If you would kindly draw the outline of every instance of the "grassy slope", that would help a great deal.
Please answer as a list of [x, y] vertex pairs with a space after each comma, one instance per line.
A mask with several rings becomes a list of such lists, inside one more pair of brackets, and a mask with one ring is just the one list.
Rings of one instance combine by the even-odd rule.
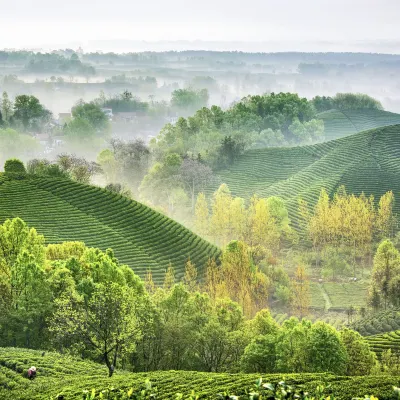
[[[172, 399], [177, 391], [187, 395], [194, 389], [202, 398], [215, 399], [218, 392], [228, 391], [236, 395], [245, 388], [250, 388], [260, 374], [243, 374], [207, 373], [183, 371], [162, 371], [147, 373], [133, 373], [117, 371], [112, 379], [107, 378], [107, 372], [104, 367], [94, 363], [64, 356], [54, 353], [46, 353], [43, 357], [41, 351], [7, 348], [0, 348], [0, 399], [23, 400], [47, 399], [61, 393], [65, 396], [65, 400], [80, 399], [84, 389], [105, 389], [110, 387], [123, 388], [138, 388], [148, 377], [158, 390], [158, 399]], [[349, 399], [374, 393], [381, 400], [394, 398], [392, 387], [399, 384], [400, 378], [379, 376], [354, 378], [333, 376], [328, 374], [263, 375], [264, 382], [277, 382], [283, 379], [288, 382], [298, 385], [303, 385], [306, 390], [314, 389], [320, 383], [331, 384], [330, 391], [334, 392], [336, 399]], [[27, 370], [32, 364], [38, 368], [37, 378], [31, 382], [25, 376]]]
[[[220, 171], [221, 180], [228, 185], [234, 195], [247, 198], [254, 193], [266, 197], [274, 195], [279, 196], [285, 200], [292, 218], [296, 219], [299, 196], [311, 203], [315, 203], [323, 186], [332, 195], [340, 185], [345, 185], [348, 192], [359, 194], [364, 191], [368, 195], [372, 194], [377, 198], [389, 190], [393, 190], [396, 197], [400, 191], [400, 124], [387, 127], [359, 133], [354, 135], [317, 145], [288, 148], [270, 148], [248, 151], [232, 166], [230, 170]], [[397, 211], [400, 211], [400, 203], [397, 201]]]
[[142, 277], [148, 268], [152, 269], [154, 281], [161, 282], [167, 267], [170, 262], [174, 265], [178, 277], [182, 276], [186, 260], [190, 257], [201, 271], [209, 257], [218, 256], [219, 250], [176, 222], [142, 204], [93, 186], [82, 185], [68, 180], [29, 177], [23, 180], [7, 180], [5, 176], [0, 174], [0, 222], [10, 217], [20, 217], [45, 236], [47, 241], [51, 243], [66, 241], [84, 241], [87, 245], [103, 249], [112, 248], [120, 261], [132, 267]]
[[331, 110], [319, 114], [319, 118], [323, 119], [325, 124], [325, 134], [326, 140], [331, 140], [339, 138], [363, 131], [376, 128], [397, 124], [400, 124], [400, 114], [377, 110], [346, 110], [342, 111], [338, 110]]

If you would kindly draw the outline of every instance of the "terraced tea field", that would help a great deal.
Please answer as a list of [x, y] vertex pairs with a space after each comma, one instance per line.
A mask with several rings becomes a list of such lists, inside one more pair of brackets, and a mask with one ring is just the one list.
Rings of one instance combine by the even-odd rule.
[[357, 321], [351, 325], [351, 328], [357, 331], [364, 336], [370, 336], [388, 332], [398, 330], [400, 329], [400, 309], [394, 309], [390, 310], [383, 311], [369, 315]]
[[[33, 400], [54, 399], [56, 395], [63, 394], [65, 400], [73, 400], [82, 399], [82, 390], [95, 388], [98, 392], [111, 387], [125, 389], [133, 388], [138, 390], [148, 378], [158, 390], [157, 399], [174, 399], [177, 393], [182, 393], [186, 399], [194, 389], [201, 399], [216, 399], [218, 393], [226, 391], [231, 394], [243, 394], [245, 390], [253, 387], [254, 383], [261, 375], [255, 374], [241, 374], [213, 373], [182, 371], [161, 371], [145, 373], [133, 373], [117, 370], [112, 378], [107, 378], [107, 372], [105, 367], [91, 362], [73, 358], [54, 353], [45, 353], [43, 356], [41, 351], [9, 348], [0, 348], [0, 398], [10, 400]], [[393, 386], [399, 386], [400, 377], [380, 376], [356, 377], [343, 377], [326, 374], [306, 374], [262, 374], [263, 381], [274, 383], [284, 380], [289, 383], [299, 386], [312, 393], [318, 385], [330, 386], [326, 393], [334, 393], [334, 398], [340, 400], [346, 400], [357, 397], [362, 398], [373, 393], [381, 400], [393, 398]], [[33, 365], [37, 367], [37, 378], [30, 382], [26, 377], [26, 370]]]
[[367, 297], [368, 283], [360, 282], [345, 283], [337, 282], [333, 282], [315, 283], [313, 281], [310, 285], [311, 303], [312, 309], [319, 310], [334, 311], [343, 312], [352, 306], [356, 308], [367, 306]]
[[373, 109], [367, 110], [332, 110], [325, 112], [319, 114], [319, 118], [323, 119], [325, 126], [325, 136], [326, 140], [332, 140], [370, 129], [378, 128], [396, 124], [400, 124], [400, 114], [399, 114]]
[[[310, 204], [316, 204], [321, 188], [325, 188], [330, 194], [334, 193], [340, 185], [345, 185], [349, 193], [374, 195], [376, 199], [391, 189], [397, 197], [400, 191], [400, 124], [355, 134], [351, 136], [320, 144], [290, 148], [268, 148], [247, 151], [229, 170], [224, 170], [219, 172], [222, 182], [226, 183], [233, 194], [247, 199], [255, 193], [262, 197], [277, 196], [284, 198], [292, 218], [296, 220], [299, 196], [303, 198]], [[396, 212], [400, 211], [400, 202], [396, 201]], [[217, 187], [210, 187], [207, 193], [211, 194]]]
[[189, 256], [201, 272], [209, 257], [218, 257], [220, 250], [178, 223], [140, 203], [97, 187], [79, 184], [68, 180], [50, 178], [28, 177], [23, 180], [10, 180], [0, 175], [0, 223], [8, 218], [19, 217], [43, 234], [49, 243], [56, 243], [66, 241], [84, 241], [86, 245], [104, 250], [112, 248], [120, 262], [127, 264], [139, 275], [143, 277], [148, 269], [152, 269], [154, 281], [161, 283], [166, 269], [171, 262], [179, 278], [183, 275], [185, 264]]
[[380, 355], [383, 351], [391, 349], [391, 351], [400, 354], [400, 331], [393, 331], [382, 334], [365, 337], [370, 346], [373, 351]]

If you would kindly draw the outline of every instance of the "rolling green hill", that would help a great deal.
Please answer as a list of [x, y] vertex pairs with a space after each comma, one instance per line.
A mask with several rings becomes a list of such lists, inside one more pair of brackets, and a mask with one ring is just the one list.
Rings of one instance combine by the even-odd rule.
[[[244, 390], [251, 388], [260, 375], [256, 374], [236, 374], [181, 371], [161, 371], [145, 373], [131, 373], [117, 370], [112, 378], [107, 378], [106, 368], [98, 364], [54, 353], [44, 353], [32, 350], [9, 348], [0, 348], [0, 398], [10, 400], [23, 400], [54, 399], [58, 395], [62, 393], [64, 400], [82, 399], [82, 390], [95, 388], [98, 392], [111, 387], [125, 389], [133, 388], [138, 389], [148, 378], [158, 390], [157, 399], [174, 399], [176, 393], [182, 393], [186, 399], [194, 389], [201, 399], [216, 399], [218, 393], [226, 391], [232, 394], [243, 394]], [[356, 397], [363, 398], [367, 395], [373, 394], [381, 400], [394, 398], [393, 387], [399, 385], [400, 377], [379, 376], [357, 377], [341, 377], [328, 374], [306, 374], [277, 374], [263, 375], [263, 381], [274, 383], [284, 380], [289, 383], [299, 386], [312, 393], [319, 384], [330, 386], [326, 393], [334, 393], [335, 399], [346, 400]], [[26, 377], [27, 369], [33, 365], [37, 367], [37, 378], [30, 382]]]
[[373, 109], [367, 109], [363, 110], [332, 110], [318, 114], [318, 117], [324, 121], [325, 127], [325, 136], [326, 140], [331, 140], [339, 138], [363, 131], [371, 129], [383, 127], [391, 125], [400, 124], [400, 114], [393, 113], [385, 111]]
[[[400, 191], [400, 124], [363, 132], [343, 138], [315, 145], [289, 148], [268, 148], [247, 151], [235, 162], [229, 170], [218, 171], [221, 181], [227, 184], [233, 194], [247, 199], [255, 193], [263, 197], [277, 195], [285, 200], [292, 218], [296, 218], [299, 196], [312, 204], [317, 201], [321, 188], [325, 188], [330, 194], [334, 193], [340, 185], [345, 185], [348, 192], [358, 194], [364, 193], [368, 195], [372, 194], [377, 198], [392, 189], [396, 197]], [[396, 211], [400, 211], [400, 203], [397, 202]], [[209, 194], [217, 188], [209, 188]]]
[[148, 269], [152, 269], [154, 282], [162, 282], [166, 269], [171, 262], [178, 277], [182, 276], [186, 262], [189, 256], [201, 272], [208, 259], [219, 255], [219, 249], [199, 237], [178, 223], [140, 203], [97, 187], [79, 184], [69, 180], [28, 176], [23, 180], [12, 179], [0, 174], [0, 223], [8, 218], [19, 217], [43, 234], [49, 243], [56, 243], [66, 241], [83, 241], [88, 246], [103, 249], [112, 248], [120, 262], [129, 265], [139, 275], [143, 277]]

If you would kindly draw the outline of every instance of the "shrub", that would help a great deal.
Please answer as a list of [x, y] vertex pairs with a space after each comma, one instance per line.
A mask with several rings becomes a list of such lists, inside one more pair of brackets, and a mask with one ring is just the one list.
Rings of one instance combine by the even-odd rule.
[[26, 172], [25, 166], [24, 166], [23, 162], [17, 159], [10, 159], [5, 162], [4, 169], [6, 173], [25, 174]]

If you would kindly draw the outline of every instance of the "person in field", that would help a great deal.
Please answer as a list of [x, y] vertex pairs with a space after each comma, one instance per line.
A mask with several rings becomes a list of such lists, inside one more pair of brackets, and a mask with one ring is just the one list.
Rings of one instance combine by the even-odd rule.
[[33, 380], [36, 376], [36, 367], [33, 366], [28, 369], [28, 379]]

